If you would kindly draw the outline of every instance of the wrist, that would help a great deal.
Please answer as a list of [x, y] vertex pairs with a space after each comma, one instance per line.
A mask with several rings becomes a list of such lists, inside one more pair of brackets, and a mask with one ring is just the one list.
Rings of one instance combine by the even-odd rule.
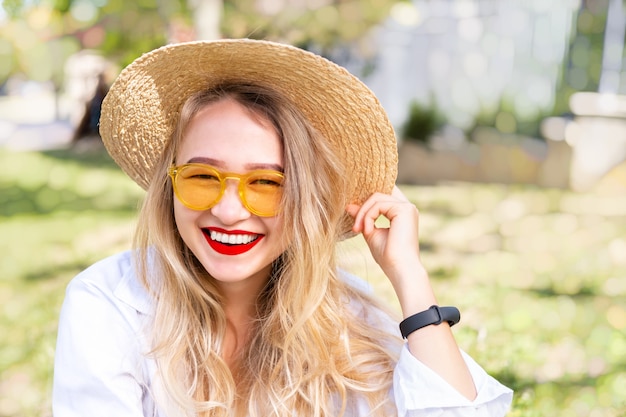
[[401, 284], [405, 281], [410, 282], [417, 280], [428, 280], [428, 273], [426, 269], [419, 259], [420, 258], [410, 258], [412, 260], [390, 265], [386, 268], [383, 268], [388, 276], [395, 282]]
[[400, 305], [402, 313], [404, 318], [422, 311], [437, 303], [437, 301], [426, 270], [420, 265], [419, 267], [396, 276], [392, 283]]
[[404, 319], [399, 325], [402, 337], [406, 339], [412, 333], [425, 327], [433, 325], [437, 326], [446, 321], [451, 327], [460, 321], [460, 311], [455, 307], [440, 307], [436, 305], [433, 305], [427, 309]]

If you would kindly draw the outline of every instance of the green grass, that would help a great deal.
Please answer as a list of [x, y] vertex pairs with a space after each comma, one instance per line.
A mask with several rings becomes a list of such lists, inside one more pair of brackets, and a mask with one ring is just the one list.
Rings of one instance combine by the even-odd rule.
[[115, 165], [102, 151], [78, 153], [66, 150], [40, 153], [0, 153], [0, 224], [0, 331], [0, 396], [0, 417], [50, 416], [50, 396], [57, 318], [67, 282], [77, 273], [98, 259], [119, 250], [127, 248], [141, 192]]
[[[435, 187], [402, 187], [420, 209], [422, 259], [430, 271], [441, 304], [454, 304], [462, 310], [462, 322], [454, 328], [459, 344], [496, 377], [516, 390], [511, 416], [622, 416], [626, 414], [626, 211], [626, 196], [583, 194], [524, 186], [465, 184], [441, 184]], [[67, 150], [36, 153], [0, 153], [0, 294], [0, 417], [50, 417], [50, 397], [57, 318], [67, 282], [81, 270], [98, 259], [129, 247], [137, 208], [143, 192], [116, 167], [103, 151], [81, 152]], [[397, 307], [391, 287], [367, 252], [363, 240], [357, 237], [340, 245], [344, 267], [369, 280], [381, 296]]]

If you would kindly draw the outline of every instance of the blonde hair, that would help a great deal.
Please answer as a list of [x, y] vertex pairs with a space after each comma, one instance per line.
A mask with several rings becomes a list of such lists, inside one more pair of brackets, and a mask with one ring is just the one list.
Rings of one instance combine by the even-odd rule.
[[[135, 238], [137, 269], [141, 280], [157, 299], [151, 331], [152, 349], [166, 393], [183, 414], [206, 416], [231, 416], [237, 413], [252, 416], [340, 416], [360, 399], [370, 405], [372, 417], [394, 415], [394, 404], [389, 396], [399, 340], [383, 329], [384, 324], [375, 322], [377, 314], [366, 315], [374, 301], [348, 284], [338, 275], [335, 257], [335, 245], [341, 233], [340, 226], [346, 202], [343, 166], [324, 139], [286, 99], [270, 89], [249, 85], [232, 84], [194, 94], [183, 106], [178, 125], [156, 168], [140, 215]], [[282, 212], [292, 214], [283, 216], [285, 238], [289, 248], [274, 262], [268, 285], [259, 296], [253, 337], [241, 360], [241, 369], [236, 380], [220, 354], [226, 322], [219, 291], [206, 271], [184, 243], [177, 231], [173, 215], [173, 195], [167, 168], [172, 162], [189, 122], [204, 106], [226, 98], [234, 99], [256, 116], [271, 123], [282, 141], [285, 176]]]

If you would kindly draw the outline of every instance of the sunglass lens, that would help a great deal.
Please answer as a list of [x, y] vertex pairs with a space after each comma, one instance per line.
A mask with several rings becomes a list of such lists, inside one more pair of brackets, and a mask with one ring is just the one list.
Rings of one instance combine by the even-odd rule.
[[245, 191], [245, 197], [248, 205], [260, 215], [271, 216], [276, 214], [282, 195], [282, 183], [283, 179], [281, 175], [270, 173], [263, 173], [249, 178], [246, 184]]
[[213, 205], [219, 197], [221, 187], [219, 178], [217, 172], [207, 167], [195, 166], [186, 166], [179, 174], [177, 178], [177, 185], [179, 197], [189, 206], [198, 209], [205, 209]]

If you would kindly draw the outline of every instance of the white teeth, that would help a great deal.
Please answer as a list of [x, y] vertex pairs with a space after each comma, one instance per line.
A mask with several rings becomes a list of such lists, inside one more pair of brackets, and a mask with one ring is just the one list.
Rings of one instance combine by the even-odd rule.
[[218, 232], [212, 231], [211, 230], [210, 235], [211, 239], [222, 243], [229, 244], [246, 244], [251, 242], [259, 236], [255, 234], [226, 234]]

